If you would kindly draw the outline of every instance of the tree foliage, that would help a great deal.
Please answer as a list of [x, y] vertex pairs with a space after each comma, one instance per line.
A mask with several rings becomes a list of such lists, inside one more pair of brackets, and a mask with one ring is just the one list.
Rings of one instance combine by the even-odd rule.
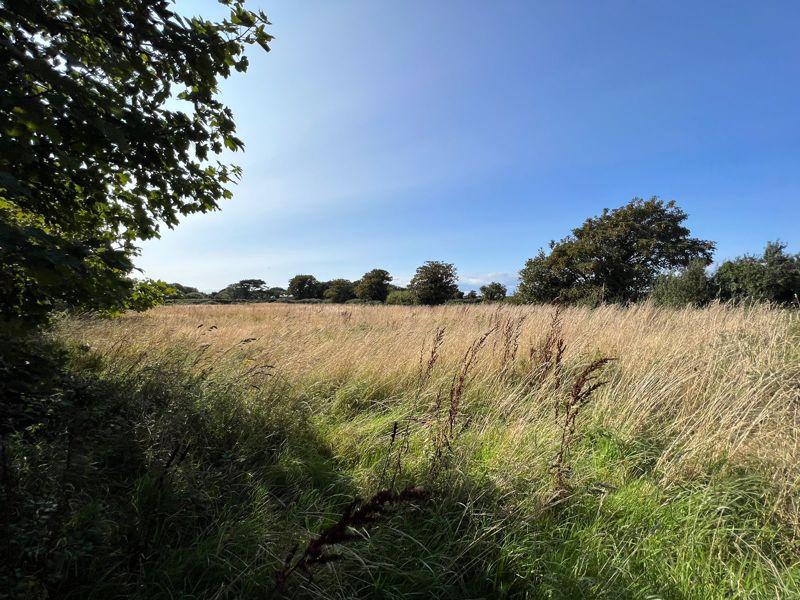
[[335, 303], [343, 303], [356, 297], [354, 289], [354, 284], [350, 281], [346, 279], [335, 279], [327, 282], [327, 289], [325, 290], [323, 295], [325, 299]]
[[136, 241], [156, 237], [161, 226], [174, 227], [181, 216], [216, 209], [220, 200], [231, 196], [229, 187], [239, 175], [239, 169], [217, 159], [223, 149], [238, 150], [244, 146], [236, 136], [232, 112], [217, 99], [219, 79], [247, 69], [246, 46], [256, 43], [267, 49], [271, 39], [265, 14], [246, 10], [243, 0], [220, 0], [229, 8], [229, 16], [217, 22], [176, 14], [170, 0], [118, 0], [101, 4], [93, 0], [6, 0], [0, 4], [0, 46], [3, 84], [0, 88], [0, 248], [2, 317], [36, 319], [56, 305], [121, 307], [133, 288], [128, 276]]
[[459, 291], [457, 285], [457, 273], [453, 264], [435, 261], [428, 261], [418, 268], [408, 288], [413, 291], [421, 304], [430, 305], [439, 305], [455, 297]]
[[666, 274], [659, 276], [654, 285], [651, 295], [654, 302], [659, 305], [676, 307], [693, 306], [701, 306], [707, 303], [713, 298], [714, 292], [711, 278], [706, 274], [706, 264], [702, 261], [693, 261], [687, 268], [675, 273]]
[[480, 287], [481, 296], [485, 302], [496, 302], [501, 301], [507, 296], [507, 290], [506, 286], [498, 282], [490, 282], [490, 283]]
[[124, 308], [132, 311], [142, 312], [159, 305], [163, 304], [166, 298], [175, 293], [176, 290], [169, 284], [163, 281], [150, 279], [146, 279], [141, 281], [136, 281], [133, 285], [132, 291], [125, 303]]
[[289, 282], [287, 292], [297, 300], [312, 299], [321, 298], [325, 288], [322, 283], [317, 280], [313, 275], [301, 274], [293, 277]]
[[779, 242], [769, 242], [761, 257], [745, 256], [722, 263], [715, 273], [714, 280], [720, 298], [728, 300], [748, 300], [781, 303], [797, 302], [800, 295], [800, 254], [790, 254], [786, 252], [786, 244]]
[[205, 296], [198, 288], [184, 285], [179, 283], [170, 283], [169, 286], [174, 290], [170, 296], [172, 298], [180, 298], [187, 297], [188, 294], [197, 294], [201, 296]]
[[588, 219], [570, 235], [557, 242], [551, 242], [549, 254], [542, 250], [535, 258], [529, 259], [520, 273], [519, 296], [527, 302], [550, 302], [558, 299], [569, 302], [624, 302], [637, 300], [646, 296], [659, 274], [686, 266], [698, 259], [706, 264], [710, 263], [714, 246], [712, 242], [690, 237], [690, 232], [683, 224], [688, 215], [673, 202], [665, 202], [655, 197], [646, 201], [638, 198], [615, 210], [605, 209], [600, 216]]
[[261, 300], [266, 299], [268, 295], [265, 281], [260, 279], [246, 279], [229, 285], [219, 293], [232, 300]]
[[359, 299], [367, 301], [378, 301], [385, 302], [389, 292], [389, 285], [392, 280], [392, 276], [385, 269], [373, 269], [363, 275], [361, 279], [355, 284], [355, 294]]

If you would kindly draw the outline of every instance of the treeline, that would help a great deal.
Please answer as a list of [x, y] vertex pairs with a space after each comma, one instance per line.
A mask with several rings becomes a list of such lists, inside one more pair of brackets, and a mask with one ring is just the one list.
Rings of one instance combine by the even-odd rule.
[[262, 279], [247, 279], [231, 284], [216, 292], [206, 294], [195, 288], [176, 283], [166, 285], [166, 299], [173, 302], [220, 302], [273, 302], [277, 301], [311, 303], [323, 302], [409, 305], [418, 304], [434, 305], [449, 302], [461, 302], [500, 301], [506, 298], [507, 288], [501, 283], [493, 282], [481, 287], [480, 294], [474, 290], [464, 293], [457, 286], [457, 273], [453, 264], [435, 261], [428, 261], [417, 269], [415, 276], [406, 288], [392, 284], [393, 278], [387, 270], [376, 268], [366, 273], [358, 280], [336, 279], [322, 282], [310, 274], [300, 274], [293, 277], [286, 288], [268, 286]]
[[286, 288], [269, 286], [261, 279], [244, 279], [209, 295], [180, 284], [170, 284], [168, 300], [183, 302], [303, 302], [415, 304], [431, 305], [478, 302], [546, 303], [557, 302], [594, 306], [604, 303], [627, 303], [651, 299], [658, 304], [671, 306], [702, 305], [713, 300], [768, 302], [787, 305], [800, 302], [800, 254], [789, 254], [784, 243], [770, 241], [760, 256], [747, 255], [723, 262], [713, 273], [709, 272], [715, 246], [714, 242], [693, 238], [684, 224], [688, 215], [674, 203], [653, 198], [649, 200], [635, 199], [621, 207], [588, 219], [565, 238], [550, 243], [549, 251], [542, 250], [521, 268], [517, 291], [509, 297], [505, 284], [493, 282], [465, 293], [459, 289], [456, 267], [450, 263], [429, 261], [419, 267], [407, 288], [395, 285], [388, 271], [377, 268], [365, 273], [357, 282], [341, 278], [323, 282], [308, 273], [293, 276]]

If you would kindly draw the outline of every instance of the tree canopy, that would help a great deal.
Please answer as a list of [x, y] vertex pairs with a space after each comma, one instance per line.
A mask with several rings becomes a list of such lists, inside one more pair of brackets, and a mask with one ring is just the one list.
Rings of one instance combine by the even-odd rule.
[[330, 281], [329, 281], [323, 295], [325, 299], [335, 303], [343, 303], [356, 297], [353, 283], [346, 279], [335, 279]]
[[458, 292], [457, 281], [457, 273], [453, 264], [436, 261], [428, 261], [418, 268], [408, 288], [415, 293], [419, 303], [427, 305], [439, 305], [455, 297]]
[[321, 298], [324, 291], [323, 285], [313, 275], [301, 274], [293, 277], [289, 282], [287, 290], [289, 294], [298, 300], [307, 299]]
[[219, 0], [230, 9], [228, 17], [218, 21], [178, 15], [170, 0], [119, 0], [99, 6], [95, 0], [5, 0], [0, 6], [0, 46], [3, 84], [0, 88], [0, 309], [4, 318], [36, 318], [57, 305], [113, 306], [132, 291], [133, 281], [128, 279], [137, 241], [158, 236], [161, 226], [174, 227], [182, 215], [217, 209], [219, 200], [230, 197], [230, 185], [239, 177], [239, 168], [219, 161], [221, 151], [242, 149], [231, 111], [218, 100], [218, 80], [248, 67], [245, 48], [252, 43], [269, 50], [266, 15], [245, 9], [244, 0]]
[[687, 266], [697, 260], [710, 264], [714, 246], [713, 242], [690, 237], [690, 230], [683, 225], [688, 216], [674, 201], [666, 202], [654, 197], [649, 200], [635, 199], [623, 206], [613, 210], [605, 209], [600, 216], [588, 219], [570, 235], [557, 242], [551, 242], [549, 254], [542, 249], [535, 258], [529, 259], [520, 273], [519, 295], [524, 302], [550, 302], [558, 299], [569, 302], [624, 302], [637, 300], [647, 296], [659, 274]]
[[490, 283], [480, 287], [480, 290], [483, 300], [487, 302], [497, 302], [503, 300], [507, 294], [507, 290], [506, 286], [498, 282], [490, 282]]
[[363, 275], [361, 279], [355, 284], [355, 294], [359, 299], [367, 301], [378, 301], [385, 302], [389, 292], [389, 285], [392, 280], [392, 276], [385, 269], [373, 269]]
[[714, 279], [720, 298], [738, 300], [746, 299], [779, 303], [800, 302], [800, 254], [793, 255], [786, 252], [786, 244], [779, 242], [769, 242], [760, 257], [746, 256], [723, 262], [717, 270]]

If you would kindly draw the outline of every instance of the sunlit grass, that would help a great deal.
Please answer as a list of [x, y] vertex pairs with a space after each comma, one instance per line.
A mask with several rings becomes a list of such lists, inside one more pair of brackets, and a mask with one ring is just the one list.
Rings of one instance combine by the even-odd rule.
[[[218, 507], [150, 568], [150, 590], [163, 589], [164, 598], [181, 593], [225, 597], [265, 592], [289, 549], [337, 518], [350, 500], [390, 485], [423, 484], [431, 491], [430, 501], [398, 511], [360, 543], [343, 546], [341, 560], [320, 568], [311, 581], [297, 575], [286, 594], [330, 598], [368, 597], [695, 598], [786, 598], [800, 596], [798, 528], [800, 337], [797, 313], [764, 307], [713, 307], [675, 311], [646, 306], [564, 310], [563, 384], [557, 390], [552, 376], [535, 378], [537, 350], [547, 335], [554, 309], [548, 307], [360, 307], [273, 305], [168, 307], [111, 321], [82, 320], [63, 323], [59, 336], [92, 349], [74, 360], [77, 367], [99, 360], [98, 376], [139, 401], [162, 393], [184, 407], [158, 416], [143, 437], [152, 448], [168, 448], [175, 438], [191, 440], [187, 461], [170, 477], [170, 490]], [[569, 491], [556, 496], [551, 464], [561, 433], [553, 412], [555, 395], [567, 393], [576, 374], [597, 356], [617, 357], [602, 372], [608, 383], [597, 390], [577, 419], [578, 435], [568, 454]], [[492, 330], [468, 374], [444, 468], [436, 468], [437, 404], [446, 404], [470, 344]], [[424, 376], [435, 331], [445, 328], [439, 356], [428, 377]], [[141, 480], [136, 497], [146, 506], [148, 480]], [[518, 337], [504, 333], [521, 320]]]

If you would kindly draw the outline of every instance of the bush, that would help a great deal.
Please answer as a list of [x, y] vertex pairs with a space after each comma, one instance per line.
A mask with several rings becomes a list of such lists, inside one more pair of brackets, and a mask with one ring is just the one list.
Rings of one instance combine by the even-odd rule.
[[657, 279], [652, 292], [651, 297], [656, 304], [664, 306], [680, 307], [689, 306], [702, 306], [711, 300], [713, 296], [711, 281], [706, 272], [705, 264], [701, 261], [695, 261], [685, 269], [677, 273], [663, 275]]
[[414, 292], [410, 290], [396, 290], [389, 293], [387, 297], [386, 303], [392, 305], [412, 305], [419, 304], [418, 298]]
[[761, 257], [744, 256], [731, 261], [725, 261], [715, 273], [714, 282], [720, 298], [728, 300], [745, 300], [780, 303], [785, 304], [798, 301], [800, 294], [800, 254], [791, 255], [785, 252], [786, 244], [779, 242], [769, 242]]

